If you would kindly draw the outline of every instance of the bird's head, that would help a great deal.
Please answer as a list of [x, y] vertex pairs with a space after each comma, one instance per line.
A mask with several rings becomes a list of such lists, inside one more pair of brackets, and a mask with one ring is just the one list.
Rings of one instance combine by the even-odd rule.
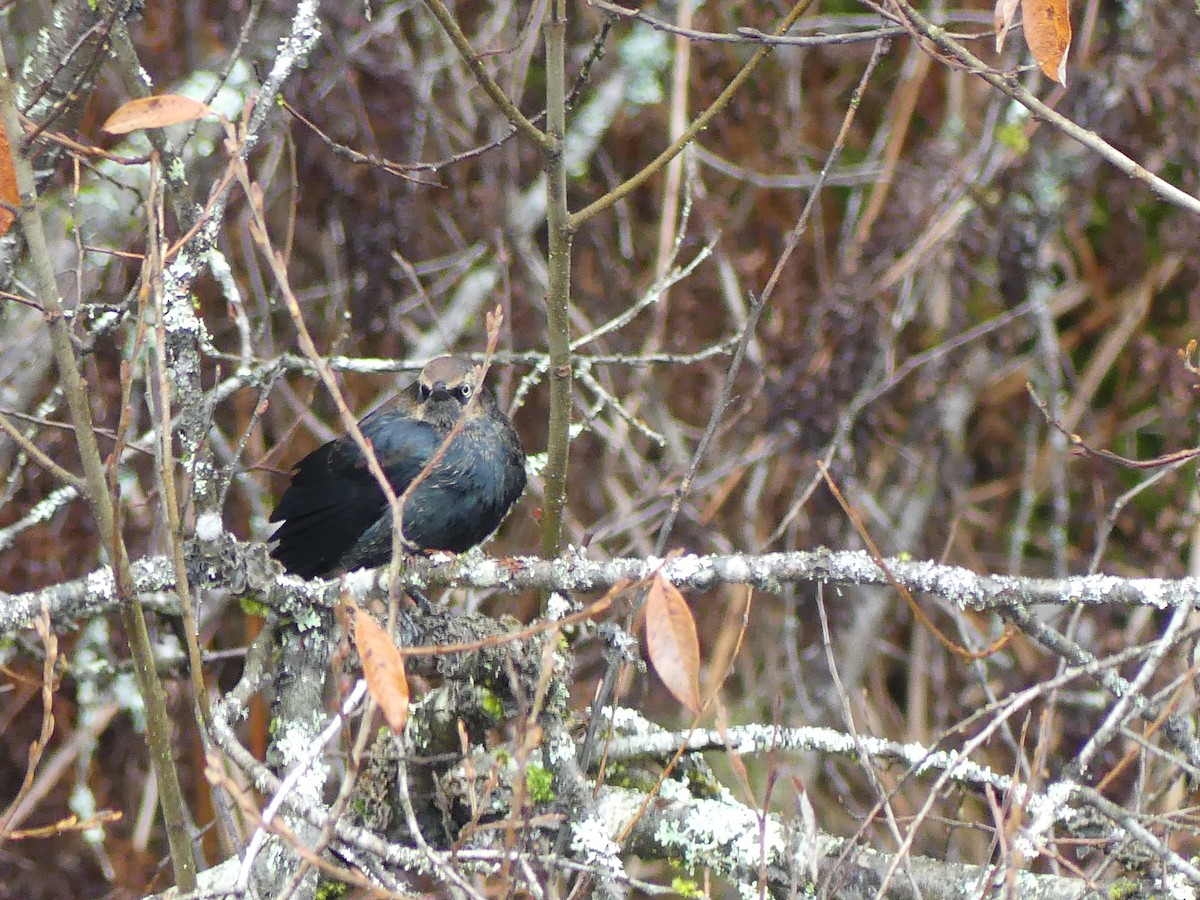
[[[433, 359], [425, 366], [413, 387], [414, 417], [441, 428], [452, 428], [476, 391], [482, 387], [478, 382], [478, 369], [469, 361], [458, 357], [442, 356]], [[477, 415], [486, 411], [486, 390], [473, 407], [473, 413]]]

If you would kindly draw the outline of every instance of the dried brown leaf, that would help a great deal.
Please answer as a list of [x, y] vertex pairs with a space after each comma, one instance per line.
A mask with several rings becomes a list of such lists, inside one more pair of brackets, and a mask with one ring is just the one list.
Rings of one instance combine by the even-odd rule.
[[370, 614], [358, 607], [354, 607], [355, 642], [362, 662], [364, 674], [369, 692], [378, 705], [390, 727], [397, 733], [402, 733], [409, 711], [409, 688], [404, 668], [402, 655], [386, 632]]
[[[0, 201], [15, 207], [19, 205], [19, 193], [9, 143], [3, 123], [0, 121]], [[15, 218], [13, 214], [4, 208], [0, 207], [0, 236], [4, 235], [10, 228]]]
[[203, 102], [179, 95], [166, 94], [131, 100], [120, 107], [102, 124], [102, 130], [108, 134], [121, 135], [137, 130], [163, 127], [196, 120], [212, 114], [213, 110]]
[[1066, 85], [1066, 63], [1072, 36], [1068, 0], [1023, 0], [1023, 25], [1026, 41], [1036, 62], [1046, 76], [1062, 85]]
[[694, 619], [685, 599], [675, 586], [659, 573], [654, 579], [647, 598], [646, 611], [647, 646], [650, 661], [665, 686], [680, 703], [696, 715], [700, 712], [701, 704], [699, 685], [699, 647]]

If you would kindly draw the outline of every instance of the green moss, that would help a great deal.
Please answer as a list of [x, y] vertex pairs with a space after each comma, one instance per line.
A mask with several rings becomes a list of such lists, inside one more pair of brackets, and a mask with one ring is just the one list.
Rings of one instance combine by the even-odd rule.
[[685, 898], [697, 898], [705, 896], [703, 890], [695, 881], [679, 877], [674, 877], [671, 883], [671, 890], [680, 897]]
[[996, 136], [1000, 144], [1022, 155], [1028, 151], [1030, 144], [1024, 123], [1014, 122], [1002, 126], [997, 129]]
[[242, 595], [239, 602], [242, 610], [245, 614], [261, 618], [265, 618], [270, 609], [267, 605], [258, 600], [256, 595]]
[[698, 798], [716, 798], [724, 789], [719, 780], [715, 778], [711, 772], [705, 769], [692, 769], [687, 772], [687, 785], [690, 792]]
[[552, 786], [553, 774], [540, 765], [532, 764], [527, 767], [525, 775], [525, 785], [528, 797], [535, 805], [545, 805], [550, 803], [556, 798]]
[[340, 900], [348, 895], [350, 888], [348, 884], [340, 882], [324, 882], [319, 885], [315, 894], [316, 900]]
[[615, 787], [628, 788], [632, 788], [636, 786], [634, 780], [630, 777], [630, 773], [627, 767], [623, 763], [610, 762], [605, 769], [605, 773], [604, 782]]
[[1136, 883], [1129, 879], [1124, 878], [1118, 880], [1111, 885], [1108, 890], [1108, 896], [1109, 900], [1124, 900], [1135, 895], [1138, 891], [1138, 887]]
[[493, 692], [481, 687], [481, 707], [486, 714], [492, 719], [497, 722], [503, 721], [503, 704], [499, 696]]

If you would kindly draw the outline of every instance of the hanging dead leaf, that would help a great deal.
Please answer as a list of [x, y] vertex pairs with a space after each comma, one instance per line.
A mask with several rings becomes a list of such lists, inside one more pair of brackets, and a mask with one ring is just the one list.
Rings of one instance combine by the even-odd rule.
[[1035, 60], [1045, 75], [1060, 84], [1066, 85], [1066, 63], [1072, 37], [1068, 0], [1022, 0], [1022, 20], [1026, 41]]
[[397, 734], [402, 733], [409, 711], [409, 690], [401, 653], [389, 636], [370, 614], [354, 605], [355, 641], [362, 661], [364, 674], [369, 692], [380, 708], [388, 724]]
[[[0, 200], [9, 205], [15, 207], [19, 205], [19, 193], [9, 144], [3, 123], [0, 121]], [[10, 228], [16, 217], [7, 209], [0, 207], [0, 236], [4, 235]]]
[[646, 627], [648, 656], [655, 670], [664, 684], [676, 699], [691, 712], [698, 714], [701, 708], [699, 684], [699, 647], [694, 619], [684, 597], [670, 581], [658, 573], [654, 578], [648, 594], [646, 606]]
[[122, 105], [102, 124], [102, 130], [108, 134], [121, 135], [137, 130], [163, 127], [196, 120], [212, 114], [213, 110], [205, 103], [184, 96], [167, 94], [135, 99]]
[[997, 54], [1001, 51], [1008, 32], [1014, 22], [1015, 15], [1021, 0], [997, 0], [994, 11], [994, 25], [997, 33], [995, 46]]

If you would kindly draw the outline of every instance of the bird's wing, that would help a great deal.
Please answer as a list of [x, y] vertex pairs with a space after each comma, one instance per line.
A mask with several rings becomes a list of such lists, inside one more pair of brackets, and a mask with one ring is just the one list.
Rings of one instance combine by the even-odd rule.
[[[370, 527], [387, 512], [386, 497], [368, 467], [365, 457], [351, 436], [345, 435], [320, 447], [296, 464], [291, 482], [269, 519], [282, 522], [272, 538], [279, 542], [272, 554], [291, 572], [306, 577], [330, 573]], [[380, 410], [359, 423], [395, 491], [401, 494], [441, 444], [441, 439], [430, 426], [391, 410]]]
[[[398, 494], [404, 491], [412, 480], [418, 475], [440, 447], [445, 435], [424, 421], [390, 410], [381, 410], [368, 416], [360, 423], [364, 436], [371, 442], [378, 460], [385, 471], [393, 488]], [[357, 446], [352, 443], [354, 463], [366, 469], [366, 462]]]

